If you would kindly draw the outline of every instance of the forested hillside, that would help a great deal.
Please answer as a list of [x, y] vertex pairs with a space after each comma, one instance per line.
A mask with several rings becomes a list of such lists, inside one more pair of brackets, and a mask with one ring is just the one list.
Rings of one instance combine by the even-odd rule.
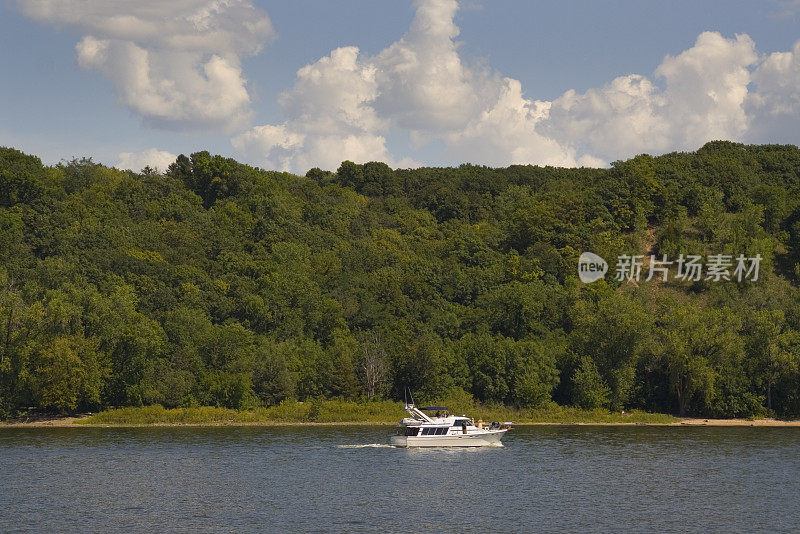
[[[274, 404], [288, 398], [400, 398], [405, 387], [430, 400], [463, 390], [482, 402], [534, 407], [550, 403], [724, 417], [764, 414], [771, 408], [779, 416], [800, 416], [800, 149], [793, 146], [752, 146], [716, 141], [693, 153], [640, 156], [605, 169], [567, 169], [535, 166], [392, 169], [381, 163], [343, 163], [336, 174], [313, 169], [304, 177], [258, 169], [203, 152], [181, 157], [163, 173], [121, 171], [81, 159], [47, 168], [38, 158], [4, 147], [0, 155], [0, 417], [32, 407], [61, 412], [130, 405], [249, 407]], [[614, 263], [620, 254], [763, 256], [758, 281], [614, 281]], [[606, 279], [585, 285], [578, 280], [577, 262], [582, 250], [597, 253], [611, 263]]]

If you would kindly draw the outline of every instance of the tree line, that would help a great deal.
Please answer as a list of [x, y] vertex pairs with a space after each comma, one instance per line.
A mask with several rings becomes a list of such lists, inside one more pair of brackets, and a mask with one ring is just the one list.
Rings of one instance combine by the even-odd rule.
[[[382, 163], [343, 163], [335, 173], [312, 168], [304, 177], [255, 168], [206, 152], [182, 155], [166, 170], [121, 171], [81, 159], [45, 167], [37, 157], [0, 147], [0, 417], [31, 408], [62, 412], [134, 405], [255, 407], [293, 398], [401, 399], [406, 386], [425, 399], [465, 393], [482, 402], [534, 407], [551, 403], [720, 417], [764, 415], [800, 416], [800, 148], [713, 142], [694, 152], [639, 156], [602, 170], [529, 166], [393, 169]], [[610, 276], [588, 285], [578, 281], [577, 261], [582, 251], [591, 251], [612, 262], [620, 255], [741, 254], [762, 257], [758, 281], [660, 280], [620, 281]]]

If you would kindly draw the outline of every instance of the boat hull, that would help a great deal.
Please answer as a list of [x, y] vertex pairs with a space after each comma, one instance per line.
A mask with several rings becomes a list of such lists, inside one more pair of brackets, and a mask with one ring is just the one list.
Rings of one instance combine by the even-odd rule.
[[501, 445], [501, 440], [507, 429], [496, 430], [478, 433], [461, 434], [434, 436], [401, 436], [399, 435], [391, 437], [391, 445], [398, 447], [472, 447], [495, 446]]

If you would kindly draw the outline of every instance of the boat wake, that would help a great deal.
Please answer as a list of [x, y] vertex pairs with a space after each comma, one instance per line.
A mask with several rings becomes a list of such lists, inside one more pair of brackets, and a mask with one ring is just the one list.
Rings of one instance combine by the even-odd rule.
[[372, 448], [394, 448], [394, 445], [375, 443], [367, 444], [337, 445], [336, 448], [349, 449]]

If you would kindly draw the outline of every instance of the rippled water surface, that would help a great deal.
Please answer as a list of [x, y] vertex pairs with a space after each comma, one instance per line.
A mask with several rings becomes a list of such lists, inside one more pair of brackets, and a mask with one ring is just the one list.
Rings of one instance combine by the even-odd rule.
[[69, 428], [0, 429], [0, 531], [259, 531], [372, 532], [376, 531], [497, 532], [650, 532], [654, 531], [733, 532], [795, 532], [800, 530], [800, 428], [570, 427], [538, 427], [517, 427], [504, 439], [504, 448], [404, 450], [385, 446], [392, 429], [386, 427]]

